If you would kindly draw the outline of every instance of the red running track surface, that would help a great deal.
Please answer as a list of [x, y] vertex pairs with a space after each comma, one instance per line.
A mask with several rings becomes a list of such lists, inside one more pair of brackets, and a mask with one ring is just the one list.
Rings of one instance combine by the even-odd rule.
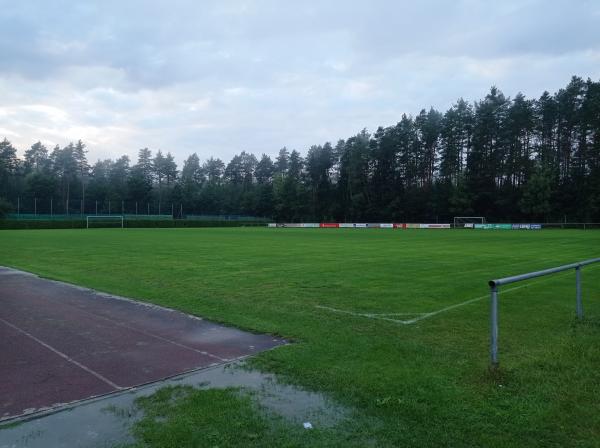
[[254, 334], [216, 324], [179, 312], [101, 293], [88, 289], [40, 278], [34, 275], [12, 269], [0, 267], [0, 420], [25, 414], [163, 379], [192, 370], [231, 361], [284, 344], [284, 340], [267, 335]]

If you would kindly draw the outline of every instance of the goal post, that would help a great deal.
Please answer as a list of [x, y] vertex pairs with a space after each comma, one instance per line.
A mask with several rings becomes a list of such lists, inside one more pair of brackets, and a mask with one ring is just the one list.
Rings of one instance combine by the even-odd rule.
[[455, 216], [454, 219], [453, 228], [473, 228], [474, 224], [485, 224], [486, 222], [485, 217], [479, 216]]
[[124, 228], [124, 217], [121, 215], [88, 215], [86, 218], [86, 228]]

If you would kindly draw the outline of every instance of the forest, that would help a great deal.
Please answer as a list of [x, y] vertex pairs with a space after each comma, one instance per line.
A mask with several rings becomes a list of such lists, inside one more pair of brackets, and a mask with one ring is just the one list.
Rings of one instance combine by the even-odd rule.
[[227, 162], [215, 157], [202, 161], [194, 152], [178, 167], [171, 152], [140, 149], [134, 162], [126, 154], [116, 160], [99, 160], [92, 164], [88, 161], [86, 144], [80, 140], [62, 147], [48, 148], [38, 140], [18, 158], [16, 149], [7, 138], [0, 142], [0, 210], [34, 213], [50, 213], [51, 203], [55, 214], [107, 213], [110, 201], [113, 213], [163, 213], [174, 213], [175, 217], [190, 215], [238, 215], [262, 217], [288, 222], [332, 221], [349, 222], [450, 222], [453, 216], [485, 216], [489, 221], [504, 222], [534, 221], [541, 222], [575, 221], [600, 222], [600, 82], [573, 77], [567, 86], [554, 93], [544, 92], [539, 99], [529, 99], [519, 93], [513, 98], [506, 97], [498, 88], [492, 87], [484, 99], [471, 103], [461, 98], [445, 112], [423, 109], [416, 116], [402, 115], [398, 123], [369, 133], [366, 129], [351, 137], [312, 146], [303, 153], [283, 147], [274, 158], [242, 151]]

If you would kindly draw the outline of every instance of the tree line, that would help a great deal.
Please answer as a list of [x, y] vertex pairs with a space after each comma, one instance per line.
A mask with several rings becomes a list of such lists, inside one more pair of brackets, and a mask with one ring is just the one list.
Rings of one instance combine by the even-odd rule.
[[309, 147], [304, 156], [299, 151], [282, 148], [274, 159], [264, 153], [260, 158], [243, 150], [228, 162], [212, 157], [202, 162], [196, 154], [189, 155], [180, 170], [171, 153], [140, 148], [134, 164], [126, 154], [116, 160], [99, 160], [92, 165], [88, 163], [86, 145], [81, 141], [49, 150], [40, 142], [33, 144], [20, 160], [13, 145], [6, 138], [0, 144], [0, 197], [14, 209], [16, 199], [44, 204], [53, 198], [55, 210], [73, 213], [94, 213], [93, 204], [99, 203], [105, 213], [107, 203], [126, 204], [131, 214], [133, 202], [157, 212], [156, 203], [175, 205], [178, 213], [219, 215], [232, 214], [267, 217], [280, 221], [397, 221], [401, 222], [448, 221], [454, 216], [484, 216], [493, 221], [600, 221], [600, 82], [573, 77], [566, 87], [553, 94], [545, 91], [539, 99], [528, 99], [521, 93], [510, 99], [494, 86], [482, 100], [471, 103], [461, 98], [444, 113], [431, 108], [415, 116], [403, 115], [396, 125], [379, 128], [372, 134], [364, 130], [333, 145], [329, 142]]

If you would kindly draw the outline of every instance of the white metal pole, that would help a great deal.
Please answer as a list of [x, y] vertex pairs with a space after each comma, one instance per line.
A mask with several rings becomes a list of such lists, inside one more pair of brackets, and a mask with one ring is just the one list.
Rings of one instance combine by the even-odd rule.
[[583, 316], [582, 293], [581, 290], [581, 268], [579, 265], [576, 269], [576, 310], [578, 319], [582, 320]]
[[490, 341], [491, 345], [490, 349], [491, 361], [491, 368], [497, 368], [499, 364], [498, 361], [498, 288], [492, 285], [491, 290], [490, 315]]

